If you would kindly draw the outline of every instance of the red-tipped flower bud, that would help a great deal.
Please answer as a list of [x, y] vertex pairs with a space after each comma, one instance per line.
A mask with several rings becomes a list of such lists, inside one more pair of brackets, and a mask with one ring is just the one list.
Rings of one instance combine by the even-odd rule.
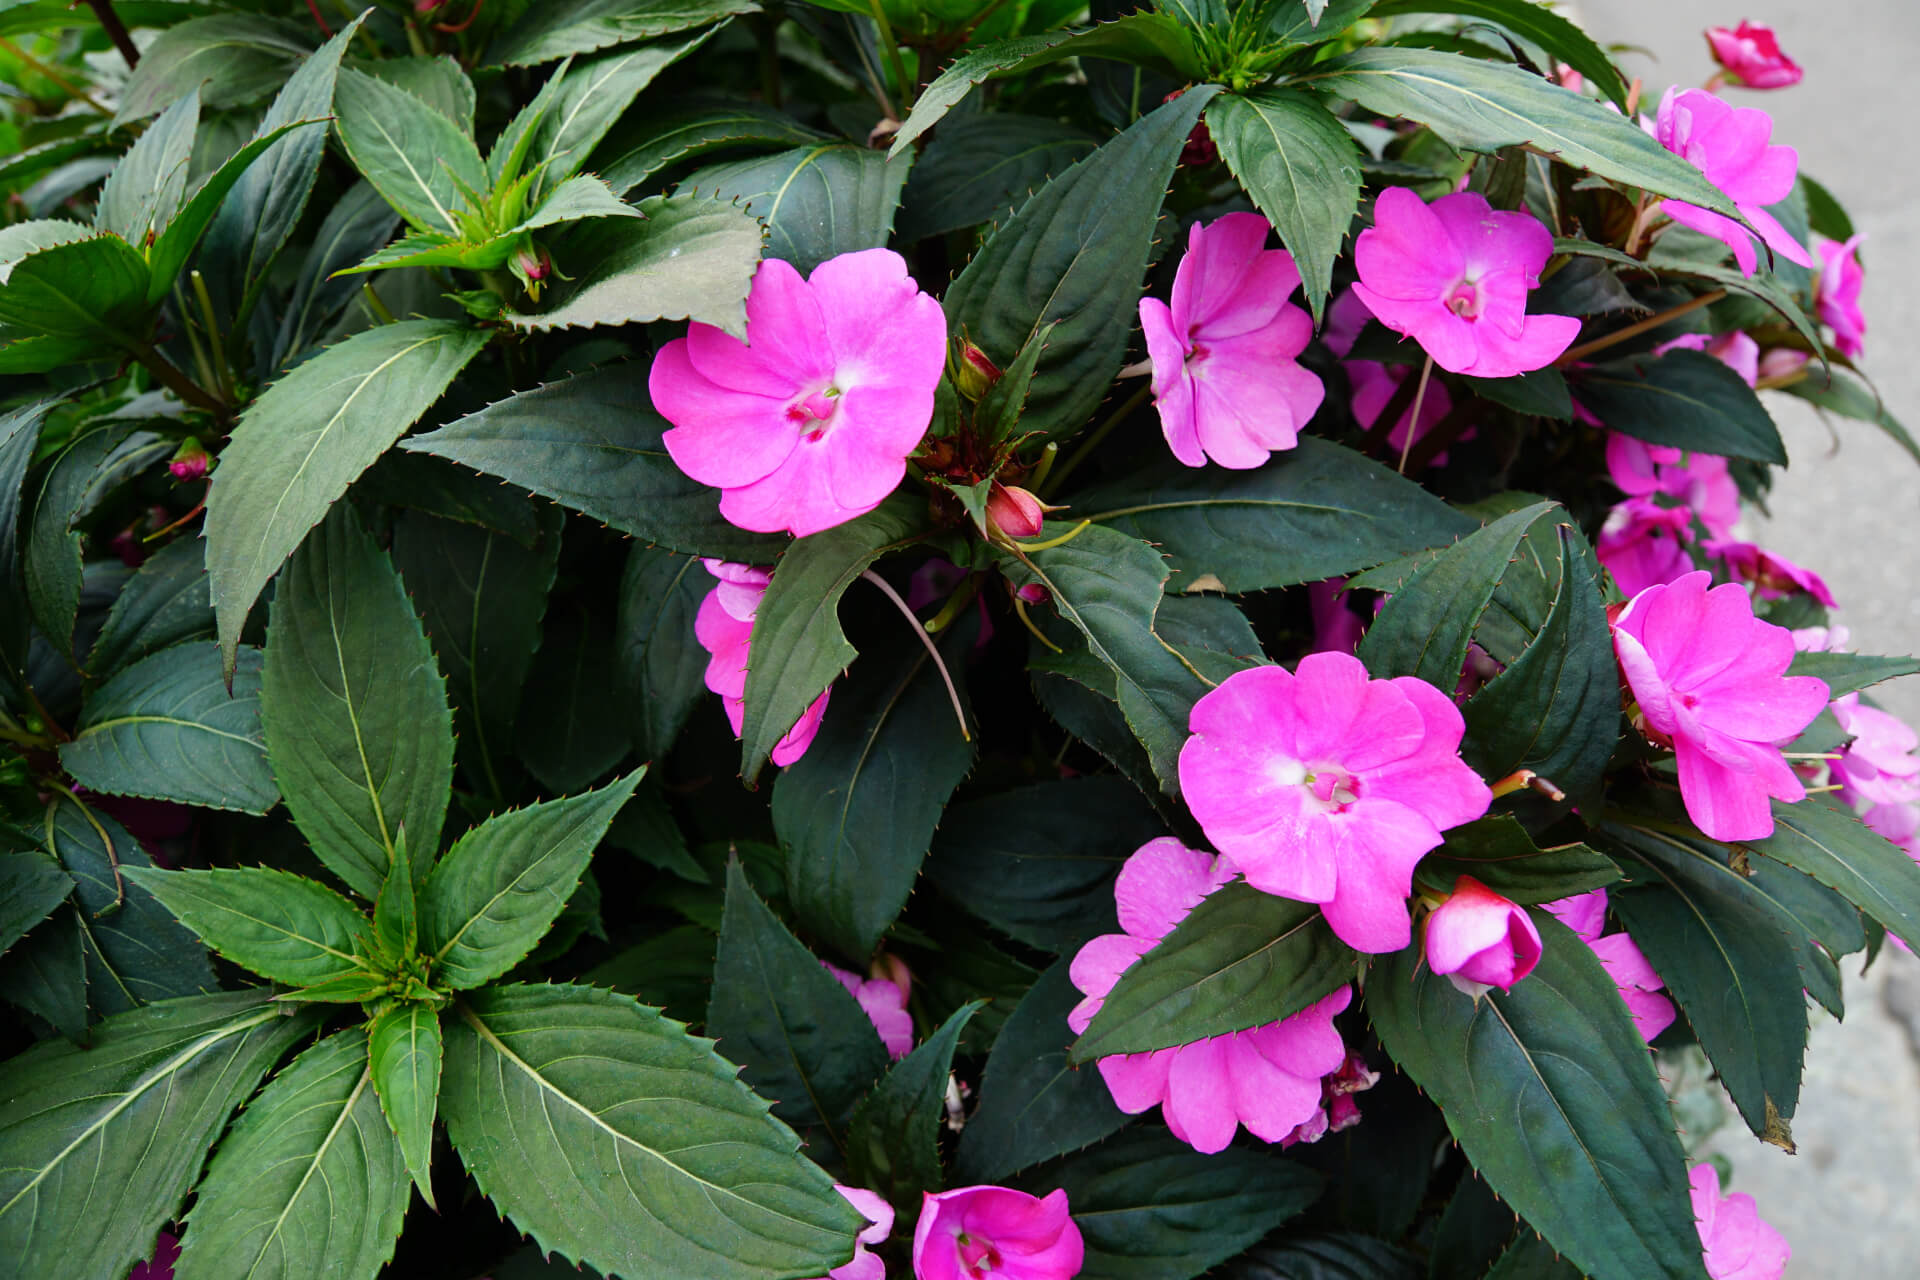
[[987, 519], [990, 527], [1012, 538], [1028, 538], [1038, 535], [1042, 529], [1046, 508], [1033, 494], [1022, 488], [996, 483], [991, 488], [987, 505]]
[[191, 481], [205, 477], [211, 465], [211, 457], [197, 438], [188, 437], [179, 447], [168, 463], [168, 470], [175, 479], [181, 481]]
[[969, 401], [978, 402], [992, 385], [999, 380], [1003, 372], [981, 349], [963, 337], [959, 341], [954, 370], [954, 384], [960, 395]]

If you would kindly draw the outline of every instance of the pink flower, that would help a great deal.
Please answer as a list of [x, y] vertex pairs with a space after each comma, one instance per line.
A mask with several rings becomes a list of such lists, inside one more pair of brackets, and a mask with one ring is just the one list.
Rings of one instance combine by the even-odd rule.
[[1780, 1280], [1792, 1251], [1782, 1235], [1759, 1217], [1753, 1197], [1740, 1192], [1722, 1196], [1717, 1172], [1711, 1164], [1694, 1165], [1689, 1174], [1692, 1207], [1704, 1249], [1704, 1265], [1711, 1280]]
[[1677, 1016], [1672, 1002], [1658, 993], [1665, 985], [1628, 934], [1621, 932], [1603, 936], [1608, 896], [1603, 888], [1542, 905], [1553, 914], [1587, 944], [1615, 984], [1645, 1042], [1650, 1044]]
[[1714, 59], [1724, 70], [1729, 83], [1751, 89], [1762, 90], [1787, 87], [1799, 83], [1803, 75], [1802, 69], [1782, 52], [1772, 28], [1744, 20], [1735, 28], [1710, 27], [1704, 33]]
[[1692, 540], [1692, 513], [1687, 507], [1665, 507], [1649, 498], [1631, 498], [1611, 510], [1595, 545], [1596, 556], [1624, 593], [1630, 597], [1651, 586], [1669, 583], [1695, 567], [1684, 546]]
[[1336, 652], [1303, 657], [1294, 674], [1274, 665], [1237, 672], [1196, 702], [1178, 765], [1182, 791], [1207, 837], [1240, 868], [1254, 888], [1320, 905], [1335, 934], [1357, 949], [1376, 953], [1399, 950], [1412, 939], [1407, 902], [1415, 863], [1442, 840], [1440, 832], [1483, 815], [1492, 800], [1489, 788], [1457, 755], [1465, 724], [1449, 697], [1415, 677], [1373, 681], [1357, 658]]
[[1552, 234], [1528, 213], [1494, 211], [1482, 196], [1470, 192], [1444, 196], [1429, 206], [1408, 188], [1385, 189], [1376, 202], [1374, 226], [1359, 236], [1354, 253], [1360, 279], [1353, 292], [1388, 327], [1415, 339], [1443, 370], [1487, 378], [1509, 377], [1548, 365], [1570, 345], [1582, 325], [1575, 317], [1526, 314], [1526, 299], [1552, 253]]
[[[1104, 1057], [1096, 1063], [1119, 1109], [1134, 1115], [1158, 1105], [1173, 1135], [1204, 1153], [1225, 1149], [1240, 1126], [1267, 1142], [1283, 1141], [1319, 1118], [1324, 1126], [1322, 1077], [1341, 1068], [1346, 1054], [1331, 1019], [1350, 1002], [1351, 990], [1344, 987], [1292, 1017], [1255, 1028], [1152, 1052]], [[1231, 860], [1189, 848], [1170, 836], [1147, 842], [1128, 859], [1114, 887], [1122, 933], [1097, 936], [1082, 947], [1070, 966], [1070, 978], [1086, 998], [1070, 1013], [1069, 1025], [1077, 1033], [1084, 1033], [1122, 973], [1176, 927], [1201, 900], [1235, 875]]]
[[1085, 1249], [1080, 1231], [1070, 1216], [1066, 1191], [1057, 1189], [1042, 1199], [1016, 1190], [986, 1185], [925, 1194], [911, 1250], [916, 1280], [1070, 1280], [1082, 1267]]
[[1782, 347], [1769, 349], [1762, 357], [1758, 370], [1760, 379], [1772, 385], [1780, 384], [1800, 373], [1812, 358], [1808, 353]]
[[1740, 516], [1740, 498], [1725, 456], [1683, 452], [1678, 448], [1649, 444], [1616, 431], [1607, 438], [1606, 458], [1610, 479], [1630, 497], [1648, 497], [1659, 493], [1679, 500], [1697, 513], [1711, 536], [1729, 536]]
[[[1400, 387], [1416, 371], [1406, 366], [1391, 366], [1366, 360], [1347, 360], [1345, 364], [1352, 388], [1351, 409], [1362, 427], [1373, 428]], [[1389, 434], [1388, 443], [1393, 454], [1398, 456], [1409, 448], [1407, 436], [1411, 427], [1416, 442], [1447, 416], [1453, 409], [1451, 397], [1440, 382], [1432, 381], [1422, 402], [1418, 427], [1413, 427], [1413, 404], [1409, 402]], [[1430, 460], [1432, 466], [1444, 466], [1449, 458], [1444, 449]], [[1469, 426], [1458, 437], [1463, 440], [1474, 438], [1476, 430]]]
[[1597, 889], [1585, 893], [1545, 903], [1543, 907], [1585, 942], [1592, 943], [1603, 935], [1608, 904], [1606, 890]]
[[1868, 809], [1861, 819], [1870, 828], [1898, 847], [1916, 862], [1920, 862], [1920, 804], [1880, 804]]
[[873, 1025], [892, 1059], [899, 1060], [913, 1048], [913, 1022], [906, 1008], [908, 991], [889, 977], [878, 975], [865, 979], [822, 960], [822, 964], [857, 1001]]
[[1891, 714], [1860, 703], [1858, 693], [1848, 693], [1830, 704], [1841, 727], [1852, 739], [1834, 763], [1835, 780], [1841, 784], [1841, 795], [1849, 804], [1900, 805], [1920, 802], [1920, 756], [1914, 755], [1920, 739], [1913, 728]]
[[1325, 392], [1319, 379], [1295, 361], [1312, 336], [1312, 324], [1304, 311], [1286, 301], [1300, 281], [1290, 254], [1264, 248], [1270, 224], [1258, 214], [1236, 213], [1190, 229], [1188, 250], [1176, 271], [1170, 306], [1150, 297], [1141, 299], [1139, 313], [1153, 369], [1152, 386], [1163, 430], [1175, 458], [1190, 467], [1203, 466], [1209, 459], [1228, 468], [1247, 469], [1266, 463], [1272, 451], [1294, 448], [1299, 432], [1318, 408]]
[[1542, 954], [1538, 930], [1524, 909], [1494, 892], [1469, 875], [1458, 876], [1453, 894], [1426, 919], [1424, 945], [1426, 960], [1434, 973], [1448, 976], [1456, 987], [1475, 999], [1494, 986], [1505, 992], [1531, 972]]
[[1865, 274], [1855, 255], [1863, 235], [1857, 234], [1842, 243], [1818, 236], [1814, 242], [1822, 262], [1816, 281], [1815, 298], [1819, 318], [1834, 330], [1836, 348], [1849, 359], [1857, 359], [1861, 355], [1867, 324], [1859, 302]]
[[1759, 376], [1760, 353], [1758, 343], [1744, 331], [1734, 330], [1717, 336], [1695, 333], [1685, 334], [1654, 347], [1652, 354], [1658, 356], [1675, 349], [1687, 349], [1712, 355], [1740, 375], [1750, 388], [1754, 386]]
[[1730, 540], [1708, 542], [1705, 547], [1707, 554], [1722, 560], [1733, 578], [1752, 584], [1759, 598], [1773, 600], [1798, 592], [1808, 594], [1827, 607], [1835, 607], [1836, 603], [1828, 586], [1820, 576], [1754, 544]]
[[197, 480], [206, 476], [212, 461], [211, 456], [197, 438], [189, 437], [183, 441], [169, 460], [168, 470], [174, 479], [181, 481]]
[[880, 1257], [869, 1252], [865, 1246], [881, 1244], [891, 1232], [895, 1216], [894, 1210], [883, 1197], [865, 1189], [836, 1184], [834, 1189], [868, 1220], [869, 1225], [857, 1235], [854, 1256], [849, 1262], [831, 1270], [822, 1280], [885, 1280], [885, 1265]]
[[1315, 652], [1329, 651], [1353, 654], [1365, 630], [1365, 624], [1341, 593], [1346, 578], [1334, 578], [1307, 584], [1307, 592], [1314, 633], [1312, 645]]
[[1775, 744], [1796, 737], [1828, 703], [1828, 686], [1817, 678], [1784, 676], [1795, 652], [1789, 632], [1754, 617], [1747, 591], [1734, 583], [1708, 589], [1709, 573], [1697, 571], [1638, 593], [1612, 623], [1616, 655], [1638, 705], [1638, 721], [1651, 739], [1674, 746], [1684, 807], [1701, 831], [1719, 841], [1765, 838], [1775, 828], [1768, 797], [1797, 803], [1805, 790]]
[[[1662, 146], [1700, 168], [1704, 176], [1732, 200], [1737, 210], [1774, 252], [1804, 267], [1813, 265], [1807, 252], [1764, 207], [1785, 199], [1792, 191], [1797, 173], [1797, 154], [1792, 147], [1769, 145], [1773, 121], [1763, 110], [1733, 107], [1702, 89], [1669, 88], [1658, 109], [1654, 135]], [[1732, 218], [1683, 201], [1666, 198], [1660, 209], [1679, 223], [1728, 244], [1743, 274], [1752, 275], [1758, 264], [1751, 231]]]
[[[706, 688], [721, 696], [730, 725], [738, 738], [744, 724], [744, 700], [752, 627], [760, 598], [764, 595], [772, 571], [708, 558], [702, 562], [720, 582], [702, 602], [695, 619], [696, 639], [711, 655], [705, 674]], [[774, 748], [770, 758], [776, 766], [785, 766], [802, 757], [816, 735], [830, 695], [831, 689], [822, 692]]]
[[1798, 628], [1790, 632], [1797, 652], [1844, 652], [1850, 641], [1850, 629], [1843, 625]]
[[747, 343], [700, 322], [659, 350], [648, 384], [656, 410], [676, 425], [662, 437], [668, 453], [689, 478], [721, 489], [720, 513], [737, 527], [766, 532], [786, 530], [803, 537], [872, 511], [898, 484], [933, 415], [934, 393], [946, 359], [946, 325], [939, 303], [917, 289], [901, 256], [881, 248], [832, 257], [803, 280], [790, 264], [774, 258], [760, 262], [747, 303]]

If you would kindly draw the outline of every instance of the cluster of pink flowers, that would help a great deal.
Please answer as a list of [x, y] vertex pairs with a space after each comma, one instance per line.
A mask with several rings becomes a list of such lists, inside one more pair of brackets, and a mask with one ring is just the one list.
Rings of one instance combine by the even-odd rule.
[[[721, 696], [730, 725], [738, 738], [744, 725], [744, 701], [753, 626], [759, 603], [771, 579], [771, 570], [706, 558], [703, 563], [718, 580], [697, 611], [695, 624], [696, 638], [711, 656], [704, 675], [707, 689]], [[818, 731], [830, 694], [830, 688], [813, 701], [771, 752], [771, 761], [783, 767], [802, 757]]]
[[1798, 153], [1791, 147], [1770, 144], [1772, 120], [1763, 110], [1736, 108], [1706, 90], [1673, 87], [1661, 98], [1652, 133], [1662, 146], [1692, 163], [1730, 199], [1747, 225], [1725, 215], [1681, 200], [1664, 199], [1660, 210], [1676, 222], [1724, 242], [1732, 251], [1742, 274], [1752, 275], [1758, 265], [1755, 234], [1776, 254], [1803, 267], [1814, 265], [1807, 251], [1765, 208], [1789, 197], [1797, 175]]
[[1605, 889], [1600, 889], [1545, 904], [1545, 908], [1589, 946], [1616, 985], [1644, 1040], [1650, 1043], [1673, 1022], [1677, 1014], [1670, 1000], [1659, 994], [1665, 984], [1626, 932], [1604, 934], [1608, 898]]

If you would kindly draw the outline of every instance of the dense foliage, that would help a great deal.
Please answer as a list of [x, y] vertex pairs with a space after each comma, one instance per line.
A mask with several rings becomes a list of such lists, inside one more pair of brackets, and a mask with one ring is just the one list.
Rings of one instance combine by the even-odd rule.
[[0, 187], [0, 1000], [0, 1257], [8, 1274], [118, 1280], [147, 1258], [183, 1279], [608, 1274], [629, 1277], [1607, 1277], [1763, 1275], [1776, 1242], [1678, 1130], [1669, 1088], [1701, 1054], [1755, 1138], [1791, 1149], [1810, 1001], [1841, 1013], [1840, 958], [1920, 935], [1915, 737], [1858, 692], [1920, 663], [1847, 653], [1819, 577], [1734, 537], [1786, 454], [1760, 392], [1794, 395], [1917, 447], [1859, 371], [1858, 255], [1845, 211], [1725, 88], [1775, 88], [1799, 77], [1763, 29], [1717, 32], [1713, 85], [1647, 98], [1576, 25], [1530, 0], [993, 0], [385, 0], [362, 13], [335, 0], [18, 0], [0, 4]]

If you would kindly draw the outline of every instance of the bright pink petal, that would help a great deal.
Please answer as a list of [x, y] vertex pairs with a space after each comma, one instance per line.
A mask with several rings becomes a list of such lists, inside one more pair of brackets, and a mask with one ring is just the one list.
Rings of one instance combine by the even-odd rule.
[[1464, 192], [1443, 197], [1429, 206], [1460, 251], [1465, 273], [1470, 279], [1511, 270], [1535, 278], [1552, 255], [1552, 233], [1529, 213], [1494, 211], [1485, 198], [1476, 193]]
[[1303, 1062], [1299, 1069], [1262, 1051], [1254, 1042], [1263, 1028], [1226, 1037], [1234, 1111], [1240, 1123], [1259, 1139], [1270, 1143], [1280, 1141], [1318, 1112], [1322, 1101], [1321, 1072], [1308, 1070]]
[[1166, 1049], [1149, 1053], [1107, 1056], [1097, 1060], [1096, 1064], [1117, 1107], [1126, 1114], [1140, 1114], [1162, 1104], [1166, 1098], [1168, 1077], [1177, 1049]]
[[[1771, 835], [1774, 829], [1767, 780], [1755, 771], [1739, 771], [1713, 759], [1701, 744], [1684, 737], [1676, 739], [1675, 750], [1683, 801], [1690, 818], [1708, 837], [1725, 842], [1759, 839]], [[1805, 794], [1797, 795], [1780, 798], [1797, 800]]]
[[688, 361], [686, 339], [668, 343], [657, 355], [649, 373], [649, 389], [655, 408], [676, 426], [663, 434], [663, 441], [676, 466], [697, 482], [723, 488], [763, 479], [791, 454], [797, 435], [786, 414], [786, 401], [723, 388], [697, 373]]
[[1484, 323], [1475, 327], [1477, 353], [1470, 367], [1462, 371], [1477, 377], [1496, 378], [1510, 377], [1549, 366], [1569, 347], [1580, 332], [1581, 322], [1578, 318], [1548, 314], [1528, 315], [1518, 337], [1508, 337], [1495, 326]]
[[1115, 883], [1115, 898], [1120, 925], [1132, 937], [1157, 941], [1167, 936], [1202, 899], [1232, 878], [1233, 870], [1208, 852], [1191, 849], [1174, 837], [1161, 837], [1145, 844], [1127, 859]]
[[1465, 273], [1465, 259], [1436, 212], [1408, 188], [1388, 187], [1376, 200], [1374, 226], [1361, 234], [1355, 245], [1355, 262], [1364, 291], [1356, 287], [1356, 293], [1379, 318], [1389, 324], [1374, 304], [1376, 300], [1440, 302], [1451, 285]]
[[1136, 937], [1128, 934], [1108, 934], [1095, 937], [1083, 945], [1070, 964], [1069, 976], [1075, 987], [1088, 997], [1069, 1017], [1069, 1023], [1076, 1034], [1083, 1033], [1106, 996], [1121, 974], [1155, 945], [1157, 939]]
[[1435, 299], [1399, 300], [1376, 292], [1364, 283], [1356, 283], [1353, 291], [1381, 323], [1401, 334], [1414, 338], [1442, 369], [1458, 373], [1473, 366], [1478, 350], [1471, 323], [1448, 310], [1443, 301]]
[[1596, 889], [1586, 893], [1546, 903], [1544, 907], [1584, 941], [1591, 944], [1603, 934], [1607, 907], [1607, 895], [1605, 889]]
[[1234, 1107], [1233, 1088], [1228, 1066], [1226, 1037], [1215, 1037], [1179, 1048], [1175, 1053], [1169, 1073], [1163, 1115], [1174, 1134], [1204, 1154], [1223, 1150], [1231, 1141], [1239, 1123]]

